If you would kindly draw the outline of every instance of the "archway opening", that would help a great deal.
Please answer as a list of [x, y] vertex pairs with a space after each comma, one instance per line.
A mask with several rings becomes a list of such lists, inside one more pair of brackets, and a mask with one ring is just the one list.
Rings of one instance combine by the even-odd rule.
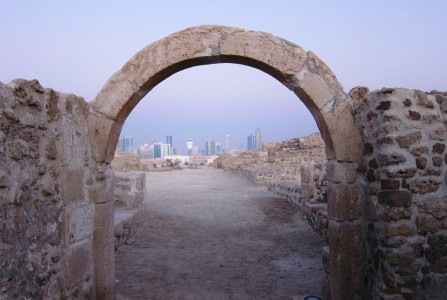
[[[239, 291], [240, 295], [247, 292], [246, 297], [277, 297], [281, 296], [319, 294], [322, 281], [321, 248], [324, 243], [301, 218], [299, 207], [267, 191], [265, 185], [258, 189], [252, 181], [249, 187], [235, 183], [244, 180], [231, 178], [213, 171], [206, 173], [203, 166], [192, 170], [183, 164], [184, 171], [173, 171], [170, 176], [165, 172], [155, 172], [163, 169], [159, 159], [159, 167], [146, 174], [149, 200], [147, 204], [151, 224], [143, 229], [155, 232], [139, 233], [135, 243], [120, 250], [116, 271], [118, 280], [117, 293], [127, 293], [131, 290], [142, 290], [142, 286], [152, 286], [151, 291], [157, 290], [162, 294], [151, 294], [155, 297], [174, 296], [171, 286], [176, 285], [180, 291], [185, 284], [199, 285], [200, 279], [209, 275], [209, 283], [203, 286], [201, 291], [225, 290], [227, 296], [237, 291], [236, 283], [249, 285], [246, 291]], [[266, 142], [280, 142], [318, 131], [317, 127], [309, 111], [290, 91], [266, 74], [244, 66], [220, 64], [189, 69], [175, 74], [158, 85], [137, 105], [124, 124], [122, 134], [128, 135], [147, 126], [158, 128], [144, 133], [146, 140], [140, 138], [136, 144], [150, 143], [151, 136], [157, 141], [164, 141], [167, 135], [172, 135], [173, 140], [180, 139], [181, 143], [174, 144], [178, 149], [181, 145], [186, 151], [186, 138], [192, 137], [204, 151], [206, 138], [224, 137], [228, 132], [234, 139], [232, 150], [246, 151], [246, 138], [257, 127], [263, 129], [262, 139]], [[289, 181], [296, 180], [299, 175], [299, 167], [291, 162], [301, 158], [291, 148], [288, 168], [281, 166]], [[134, 264], [126, 251], [143, 255], [142, 249], [146, 247], [148, 251], [144, 260], [148, 265]], [[130, 285], [128, 281], [131, 273], [146, 278], [141, 286], [135, 278]], [[173, 133], [173, 122], [187, 131], [182, 135]], [[131, 121], [135, 113], [135, 125], [126, 127], [126, 123]], [[306, 278], [309, 271], [315, 273], [311, 280]], [[242, 188], [249, 190], [248, 194], [237, 193]], [[194, 86], [204, 86], [199, 94]], [[223, 196], [224, 190], [232, 190], [231, 194]], [[203, 199], [202, 193], [209, 193], [209, 199]], [[275, 180], [282, 176], [281, 171], [277, 171]], [[223, 115], [220, 120], [212, 109]], [[197, 286], [191, 286], [191, 291], [197, 292]], [[219, 126], [209, 124], [213, 119]], [[184, 196], [184, 201], [178, 198], [179, 194]], [[144, 242], [145, 237], [154, 243]], [[236, 274], [239, 279], [230, 281]], [[145, 162], [153, 164], [153, 159]], [[210, 176], [216, 180], [209, 182]], [[161, 188], [160, 181], [166, 185]], [[231, 89], [238, 91], [231, 94]], [[169, 236], [171, 241], [164, 239]]]

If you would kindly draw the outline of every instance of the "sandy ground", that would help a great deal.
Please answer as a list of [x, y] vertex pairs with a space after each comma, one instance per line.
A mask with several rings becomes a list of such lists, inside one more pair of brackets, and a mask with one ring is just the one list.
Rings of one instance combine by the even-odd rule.
[[256, 188], [252, 184], [229, 173], [214, 169], [201, 169], [147, 173], [148, 209], [147, 219], [134, 237], [135, 243], [121, 246], [116, 253], [116, 290], [118, 299], [300, 299], [307, 295], [320, 295], [323, 270], [321, 259], [321, 249], [324, 243], [301, 219], [297, 207], [262, 188]]

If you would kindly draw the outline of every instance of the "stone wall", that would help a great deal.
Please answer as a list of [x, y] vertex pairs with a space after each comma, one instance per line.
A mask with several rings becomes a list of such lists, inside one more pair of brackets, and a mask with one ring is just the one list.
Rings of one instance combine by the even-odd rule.
[[1, 208], [0, 221], [1, 225], [0, 260], [0, 299], [32, 299], [93, 298], [93, 263], [92, 246], [94, 205], [90, 202], [86, 184], [93, 183], [90, 170], [96, 168], [92, 163], [85, 119], [87, 106], [83, 99], [70, 94], [63, 94], [42, 87], [37, 80], [27, 81], [18, 79], [7, 85], [0, 82], [0, 202]]
[[142, 206], [145, 198], [146, 190], [146, 174], [143, 172], [114, 172], [114, 201], [115, 207], [133, 207], [137, 208]]
[[142, 170], [142, 165], [140, 157], [138, 156], [139, 155], [126, 153], [118, 149], [115, 153], [114, 158], [112, 161], [111, 166], [112, 164], [112, 169], [116, 172], [121, 172], [138, 171]]
[[263, 149], [230, 154], [220, 155], [214, 162], [214, 166], [227, 170], [252, 182], [258, 186], [266, 186], [281, 192], [285, 193], [287, 198], [299, 201], [296, 196], [299, 191], [293, 188], [300, 184], [300, 170], [302, 164], [325, 163], [326, 159], [324, 143], [319, 133], [306, 137], [293, 139], [279, 143], [272, 142], [268, 143], [264, 143]]
[[316, 164], [312, 165], [301, 165], [301, 183], [300, 206], [303, 218], [307, 221], [309, 225], [327, 241], [328, 241], [328, 218], [327, 191], [326, 193], [327, 186], [326, 165]]
[[362, 128], [365, 142], [364, 149], [365, 165], [360, 167], [364, 172], [367, 182], [364, 207], [366, 227], [365, 234], [370, 252], [368, 259], [369, 269], [367, 279], [372, 285], [372, 294], [387, 299], [445, 299], [447, 295], [445, 288], [447, 284], [447, 172], [446, 132], [447, 94], [438, 92], [426, 93], [415, 90], [386, 88], [371, 92], [364, 88], [356, 88], [349, 93], [355, 102], [359, 124]]
[[[445, 299], [447, 280], [447, 155], [446, 148], [447, 94], [437, 92], [427, 93], [404, 89], [386, 89], [370, 92], [365, 88], [356, 88], [349, 93], [354, 105], [352, 112], [363, 135], [364, 145], [362, 161], [331, 160], [325, 164], [324, 149], [315, 141], [310, 149], [302, 139], [270, 144], [264, 150], [224, 156], [215, 161], [217, 166], [245, 176], [256, 184], [276, 189], [300, 204], [306, 218], [330, 243], [322, 250], [326, 274], [325, 287], [330, 287], [333, 298], [418, 299], [422, 298]], [[9, 84], [0, 83], [0, 203], [1, 207], [0, 278], [0, 298], [113, 298], [114, 278], [113, 174], [110, 164], [100, 157], [100, 148], [91, 147], [94, 140], [97, 146], [102, 141], [117, 144], [98, 133], [98, 125], [89, 104], [81, 98], [44, 88], [36, 81], [15, 80]], [[294, 198], [299, 191], [300, 198]]]

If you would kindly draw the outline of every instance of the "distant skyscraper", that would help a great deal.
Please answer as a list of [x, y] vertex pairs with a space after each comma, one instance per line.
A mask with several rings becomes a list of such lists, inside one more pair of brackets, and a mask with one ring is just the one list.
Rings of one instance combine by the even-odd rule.
[[130, 153], [131, 149], [133, 146], [133, 137], [122, 137], [124, 136], [120, 137], [118, 143], [117, 148], [118, 148], [127, 153]]
[[154, 143], [153, 146], [153, 154], [154, 158], [163, 158], [170, 155], [170, 145], [159, 142], [160, 143]]
[[194, 142], [193, 139], [190, 138], [186, 140], [187, 155], [192, 155], [193, 153]]
[[255, 135], [249, 135], [247, 138], [247, 149], [248, 151], [256, 149], [255, 148]]
[[173, 136], [169, 135], [166, 138], [166, 144], [169, 144], [170, 146], [170, 153], [167, 155], [172, 155], [173, 153], [171, 152], [173, 152], [172, 137]]
[[225, 153], [229, 153], [230, 149], [230, 135], [228, 134], [226, 134], [225, 141]]
[[216, 142], [214, 141], [208, 140], [206, 141], [205, 150], [205, 154], [208, 156], [215, 155], [216, 153]]
[[260, 128], [256, 128], [255, 131], [255, 145], [254, 149], [262, 149], [261, 131], [261, 129]]

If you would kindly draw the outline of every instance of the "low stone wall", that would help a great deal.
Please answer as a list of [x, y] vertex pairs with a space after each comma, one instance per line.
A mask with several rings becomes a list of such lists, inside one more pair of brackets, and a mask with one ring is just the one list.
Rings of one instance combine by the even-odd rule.
[[[263, 150], [255, 150], [238, 153], [221, 155], [214, 161], [213, 166], [227, 170], [235, 174], [252, 182], [257, 186], [264, 186], [271, 187], [279, 191], [287, 190], [289, 184], [295, 182], [299, 185], [301, 176], [300, 173], [302, 164], [323, 164], [327, 161], [325, 151], [325, 146], [320, 134], [316, 133], [307, 137], [297, 138], [282, 142], [274, 142], [264, 143]], [[294, 198], [291, 194], [289, 198]]]
[[146, 192], [146, 176], [145, 172], [114, 172], [114, 201], [115, 207], [139, 207], [144, 204], [144, 200]]
[[328, 242], [328, 229], [329, 221], [328, 217], [327, 188], [327, 184], [326, 165], [317, 164], [315, 165], [302, 165], [301, 168], [301, 209], [303, 217], [313, 229], [317, 232]]
[[140, 157], [138, 156], [139, 155], [126, 153], [121, 150], [118, 149], [115, 153], [114, 158], [112, 161], [111, 166], [112, 164], [112, 169], [116, 172], [122, 172], [139, 171], [143, 170], [143, 168]]
[[270, 191], [275, 192], [275, 193], [283, 198], [288, 200], [293, 203], [297, 205], [299, 205], [301, 201], [301, 186], [296, 183], [298, 182], [292, 182], [294, 181], [286, 182], [277, 181], [273, 182], [267, 182], [267, 189]]
[[114, 207], [115, 205], [114, 218], [115, 251], [121, 244], [130, 243], [133, 235], [136, 231], [138, 227], [144, 220], [146, 209], [145, 195], [146, 195], [146, 172], [114, 172]]

